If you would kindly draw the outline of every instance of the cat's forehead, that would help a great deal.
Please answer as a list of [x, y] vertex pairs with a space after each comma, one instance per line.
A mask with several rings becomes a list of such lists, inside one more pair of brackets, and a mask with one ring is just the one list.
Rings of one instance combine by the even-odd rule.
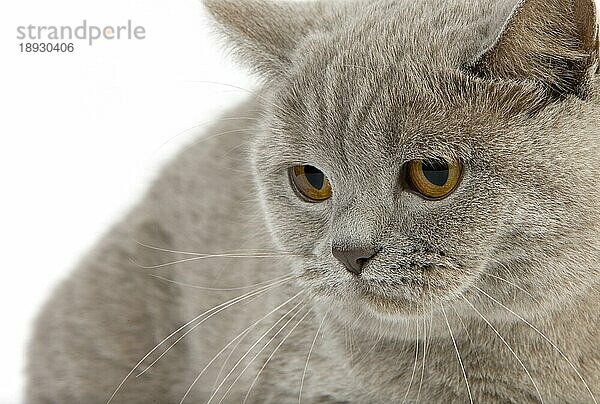
[[390, 1], [340, 19], [338, 25], [312, 34], [300, 43], [292, 59], [292, 65], [274, 99], [273, 122], [277, 129], [277, 141], [285, 152], [294, 152], [298, 157], [294, 161], [301, 161], [303, 156], [319, 161], [325, 161], [337, 152], [352, 160], [379, 160], [393, 158], [400, 161], [437, 156], [463, 157], [475, 149], [492, 149], [498, 147], [498, 135], [510, 134], [512, 143], [528, 142], [537, 132], [526, 128], [536, 126], [536, 115], [553, 102], [540, 87], [527, 80], [488, 80], [472, 74], [463, 67], [494, 41], [512, 6], [513, 1], [482, 3], [482, 9], [465, 9], [464, 2], [449, 1], [436, 7], [415, 2]]
[[[432, 14], [426, 7], [415, 4], [400, 7], [397, 2], [390, 2], [388, 8], [379, 6], [348, 20], [335, 29], [311, 36], [297, 50], [293, 69], [277, 100], [283, 114], [279, 117], [284, 126], [292, 129], [289, 141], [297, 147], [331, 150], [345, 142], [346, 146], [359, 149], [375, 141], [372, 148], [388, 154], [394, 149], [409, 158], [428, 154], [447, 155], [466, 141], [480, 142], [478, 134], [492, 131], [515, 115], [531, 112], [539, 108], [538, 94], [530, 89], [512, 85], [492, 84], [478, 80], [461, 70], [462, 65], [483, 47], [481, 32], [490, 29], [490, 21], [467, 16], [461, 25], [452, 20], [453, 13]], [[472, 29], [479, 29], [479, 37], [473, 36]], [[461, 12], [458, 3], [447, 7], [457, 7], [456, 13]]]
[[511, 126], [520, 125], [544, 106], [544, 100], [537, 91], [510, 83], [486, 83], [456, 69], [423, 66], [412, 62], [395, 63], [390, 57], [380, 64], [366, 58], [360, 60], [340, 51], [326, 56], [321, 55], [319, 62], [307, 64], [292, 77], [289, 85], [282, 92], [275, 110], [276, 121], [284, 127], [278, 138], [301, 154], [326, 156], [342, 149], [346, 157], [359, 158], [367, 154], [373, 158], [394, 158], [401, 161], [435, 156], [464, 157], [475, 147], [487, 147], [494, 133], [507, 130]]

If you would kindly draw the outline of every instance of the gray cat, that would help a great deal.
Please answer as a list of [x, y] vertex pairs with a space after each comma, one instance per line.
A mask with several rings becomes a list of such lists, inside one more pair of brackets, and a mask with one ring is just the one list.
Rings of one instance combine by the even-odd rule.
[[100, 242], [70, 279], [62, 284], [39, 317], [29, 353], [27, 403], [132, 403], [225, 402], [286, 403], [493, 402], [596, 403], [600, 398], [600, 86], [595, 8], [592, 0], [524, 0], [515, 6], [514, 0], [393, 0], [338, 2], [291, 2], [204, 0], [230, 50], [264, 80], [263, 88], [182, 153], [164, 170], [142, 202]]

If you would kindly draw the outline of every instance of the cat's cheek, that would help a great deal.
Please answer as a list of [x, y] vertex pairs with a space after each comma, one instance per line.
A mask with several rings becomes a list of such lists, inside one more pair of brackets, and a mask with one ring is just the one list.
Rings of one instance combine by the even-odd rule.
[[319, 256], [328, 243], [329, 235], [330, 210], [327, 202], [320, 204], [311, 203], [287, 197], [270, 201], [265, 204], [265, 215], [269, 217], [271, 234], [284, 250], [314, 256]]

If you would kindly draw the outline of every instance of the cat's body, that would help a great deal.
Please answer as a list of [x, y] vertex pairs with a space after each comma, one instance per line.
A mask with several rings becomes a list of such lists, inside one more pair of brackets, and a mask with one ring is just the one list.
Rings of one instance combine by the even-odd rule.
[[[453, 71], [472, 61], [492, 45], [513, 7], [515, 1], [435, 2], [388, 1], [330, 5], [318, 10], [321, 25], [300, 11], [286, 28], [316, 31], [311, 40], [300, 43], [294, 59], [293, 80], [281, 79], [280, 65], [289, 62], [275, 51], [276, 45], [250, 46], [248, 38], [236, 44], [250, 54], [272, 52], [253, 67], [270, 79], [277, 78], [296, 89], [304, 84], [306, 104], [331, 112], [300, 119], [306, 105], [295, 105], [290, 93], [267, 86], [258, 95], [230, 113], [198, 141], [183, 151], [162, 173], [144, 200], [100, 242], [72, 277], [63, 284], [40, 315], [29, 355], [28, 403], [102, 403], [111, 398], [114, 403], [178, 402], [206, 364], [233, 340], [190, 390], [185, 402], [205, 402], [216, 392], [212, 402], [218, 402], [247, 364], [223, 402], [241, 402], [252, 385], [247, 402], [297, 403], [302, 385], [302, 402], [457, 402], [514, 402], [583, 403], [600, 399], [600, 321], [598, 288], [600, 261], [597, 190], [592, 188], [578, 195], [569, 188], [593, 184], [587, 177], [598, 172], [597, 117], [600, 107], [597, 76], [557, 100], [546, 102], [531, 83], [515, 90], [461, 82]], [[369, 312], [342, 304], [369, 304], [348, 294], [333, 302], [336, 292], [320, 291], [338, 283], [340, 295], [354, 278], [327, 279], [314, 286], [321, 267], [303, 281], [284, 281], [283, 275], [300, 274], [302, 265], [281, 251], [306, 256], [321, 247], [331, 250], [331, 241], [324, 234], [345, 227], [338, 223], [314, 230], [306, 219], [325, 220], [323, 211], [300, 214], [291, 194], [273, 192], [281, 177], [259, 178], [263, 160], [282, 156], [297, 164], [314, 163], [297, 159], [298, 150], [310, 149], [300, 140], [286, 156], [290, 139], [267, 143], [269, 128], [279, 135], [301, 122], [324, 131], [361, 132], [358, 141], [342, 136], [345, 155], [337, 165], [352, 172], [352, 152], [368, 156], [355, 182], [379, 177], [378, 187], [354, 194], [334, 216], [360, 211], [361, 218], [344, 225], [359, 234], [357, 223], [374, 223], [382, 229], [418, 223], [424, 209], [412, 194], [402, 209], [415, 212], [412, 220], [388, 220], [393, 209], [383, 193], [386, 187], [385, 158], [392, 153], [372, 147], [372, 140], [397, 147], [398, 140], [370, 121], [394, 102], [403, 113], [399, 132], [440, 133], [448, 128], [451, 149], [471, 134], [463, 122], [480, 131], [464, 144], [461, 158], [474, 161], [462, 181], [473, 188], [482, 167], [497, 174], [530, 160], [531, 177], [507, 181], [515, 190], [511, 195], [502, 179], [489, 180], [497, 187], [476, 198], [478, 205], [462, 202], [462, 220], [482, 216], [453, 242], [481, 243], [477, 252], [446, 247], [434, 258], [474, 283], [467, 266], [453, 265], [453, 255], [488, 272], [473, 288], [466, 286], [458, 292], [436, 277], [423, 286], [426, 300], [400, 308], [379, 296], [369, 298], [375, 308]], [[162, 343], [163, 339], [202, 312], [279, 280], [283, 283], [220, 311], [207, 311], [208, 320], [178, 341], [194, 322]], [[219, 21], [235, 31], [235, 3], [214, 1], [208, 4]], [[557, 160], [570, 172], [580, 168], [582, 177], [565, 175], [541, 184], [537, 174], [548, 160], [549, 171]], [[547, 148], [533, 138], [511, 142], [530, 120], [538, 119], [533, 127], [546, 135]], [[427, 247], [413, 248], [409, 269], [436, 265]], [[295, 6], [268, 12], [268, 2], [241, 4], [273, 22]], [[427, 69], [449, 78], [443, 87], [413, 66], [426, 63]], [[250, 38], [269, 24], [253, 27], [250, 17], [236, 28]], [[386, 74], [396, 62], [405, 81], [386, 82]], [[269, 117], [287, 112], [297, 120], [276, 126]], [[255, 326], [245, 338], [234, 339], [245, 329], [283, 303], [288, 302]], [[543, 195], [524, 201], [523, 184], [530, 184]], [[495, 165], [485, 155], [515, 156], [522, 150], [524, 155]], [[135, 377], [175, 341], [176, 345], [140, 377]], [[538, 268], [556, 272], [554, 284], [539, 277]], [[439, 285], [449, 294], [440, 304], [432, 291]], [[243, 290], [203, 290], [193, 286], [224, 288], [257, 285]], [[429, 139], [417, 144], [408, 135], [400, 144], [428, 147]], [[572, 83], [553, 81], [548, 87], [555, 92]], [[199, 257], [203, 254], [233, 253], [234, 257]], [[160, 343], [159, 347], [128, 375], [140, 359]], [[334, 151], [325, 137], [314, 142]], [[383, 137], [365, 138], [365, 127]], [[489, 255], [486, 265], [468, 259]], [[562, 130], [575, 128], [572, 136], [560, 136]], [[540, 258], [554, 251], [550, 265]], [[459, 189], [446, 204], [464, 196]], [[437, 218], [425, 227], [443, 227]], [[340, 179], [333, 185], [335, 191], [346, 186]], [[403, 252], [402, 241], [395, 242], [396, 253]], [[577, 123], [561, 118], [565, 110]], [[236, 345], [234, 353], [221, 370], [224, 360]], [[252, 383], [276, 346], [276, 352]], [[457, 104], [444, 109], [444, 103], [456, 99]], [[547, 216], [531, 219], [537, 209]], [[403, 95], [392, 99], [390, 87]], [[472, 113], [488, 108], [490, 116]], [[569, 161], [586, 155], [587, 162]], [[190, 259], [167, 267], [161, 264]]]

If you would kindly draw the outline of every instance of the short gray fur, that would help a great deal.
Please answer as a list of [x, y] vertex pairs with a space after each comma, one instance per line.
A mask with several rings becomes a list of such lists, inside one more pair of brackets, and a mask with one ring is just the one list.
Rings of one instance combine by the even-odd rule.
[[[123, 384], [111, 401], [115, 403], [178, 403], [200, 370], [238, 333], [294, 295], [302, 293], [249, 332], [225, 366], [221, 380], [264, 332], [268, 334], [221, 386], [212, 402], [217, 402], [245, 366], [249, 365], [223, 402], [241, 402], [272, 351], [305, 313], [305, 318], [266, 365], [248, 397], [248, 402], [297, 403], [309, 348], [315, 340], [302, 388], [303, 403], [470, 402], [507, 402], [586, 403], [600, 400], [600, 129], [600, 84], [598, 76], [598, 41], [593, 0], [473, 0], [405, 0], [302, 2], [205, 0], [218, 31], [236, 58], [264, 79], [258, 94], [232, 111], [167, 166], [140, 204], [107, 234], [56, 292], [39, 316], [29, 352], [26, 403], [105, 403], [137, 362], [170, 333], [205, 310], [255, 288], [236, 291], [209, 291], [187, 286], [224, 287], [252, 285], [294, 272], [298, 278], [217, 314], [189, 334], [142, 376], [134, 377], [182, 333], [160, 346]], [[430, 157], [459, 158], [466, 168], [459, 188], [446, 199], [431, 202], [407, 190], [400, 180], [405, 162]], [[296, 164], [311, 164], [325, 172], [333, 185], [333, 198], [321, 204], [304, 202], [291, 188], [286, 170]], [[358, 276], [349, 272], [332, 256], [331, 244], [377, 246], [377, 254]], [[192, 389], [185, 402], [206, 402], [216, 389], [215, 380], [229, 351], [224, 351]], [[205, 258], [153, 269], [142, 268], [194, 257], [180, 252], [249, 254], [249, 249], [260, 249], [276, 256], [257, 258]], [[281, 333], [271, 326], [299, 302], [298, 312]], [[250, 363], [263, 344], [272, 338], [271, 344]]]

